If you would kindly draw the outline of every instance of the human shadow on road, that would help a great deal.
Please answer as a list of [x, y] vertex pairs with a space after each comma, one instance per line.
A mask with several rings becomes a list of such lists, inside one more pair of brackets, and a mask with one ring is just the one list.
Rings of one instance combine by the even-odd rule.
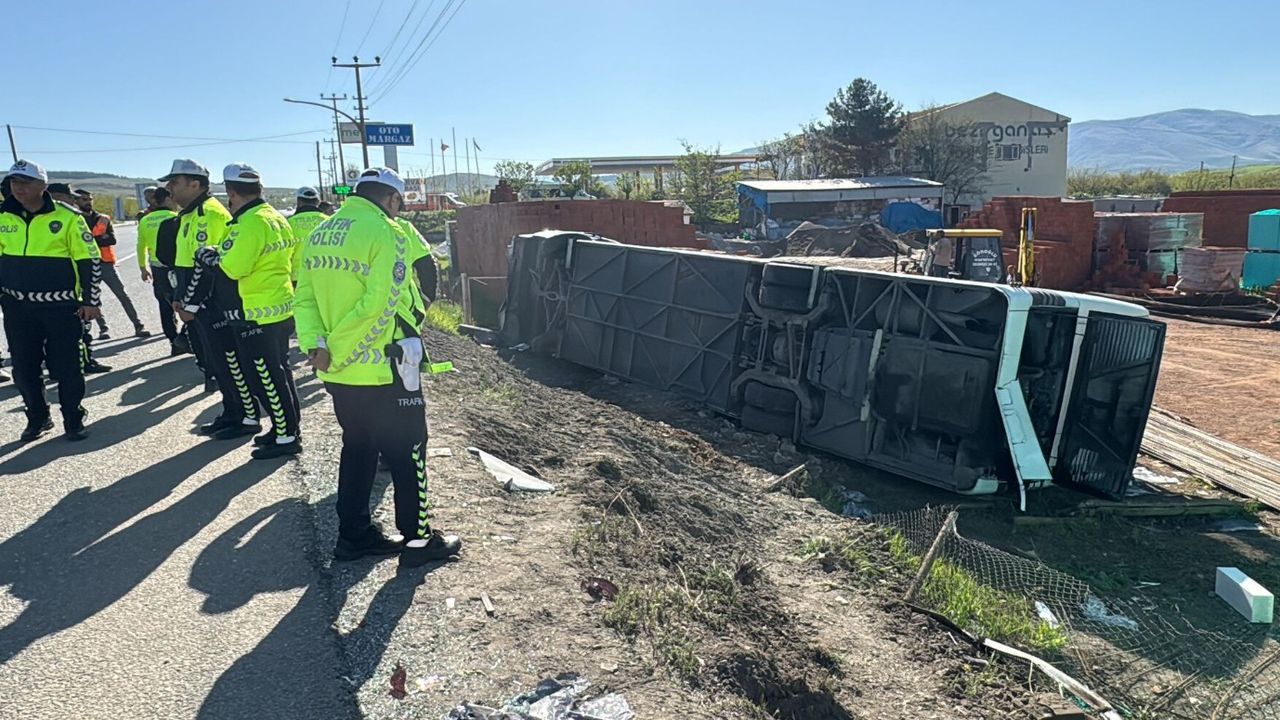
[[362, 718], [356, 699], [358, 691], [373, 676], [400, 621], [412, 605], [415, 592], [426, 574], [441, 564], [401, 570], [377, 592], [357, 629], [340, 639], [333, 628], [352, 589], [367, 577], [377, 564], [371, 559], [325, 566], [331, 546], [311, 547], [311, 563], [298, 559], [306, 550], [286, 551], [316, 533], [314, 513], [333, 513], [333, 496], [311, 506], [299, 499], [283, 500], [246, 518], [205, 548], [193, 568], [189, 585], [207, 595], [202, 609], [211, 613], [231, 612], [246, 605], [258, 594], [305, 588], [302, 598], [262, 641], [221, 675], [202, 705], [198, 717], [204, 720], [228, 720], [249, 717], [307, 720], [320, 717], [338, 720]]
[[226, 448], [204, 443], [97, 490], [82, 487], [69, 493], [34, 523], [0, 544], [0, 586], [10, 584], [10, 593], [28, 603], [16, 620], [0, 629], [0, 666], [40, 639], [82, 623], [130, 592], [181, 546], [224, 511], [232, 499], [277, 469], [280, 462], [253, 462], [213, 478], [164, 509], [128, 522], [171, 494], [180, 483], [222, 455]]
[[[129, 388], [124, 392], [130, 399], [139, 401], [124, 411], [108, 414], [91, 413], [88, 419], [91, 434], [87, 440], [69, 443], [58, 428], [41, 440], [31, 443], [12, 441], [0, 446], [0, 459], [13, 452], [18, 453], [0, 462], [0, 476], [28, 472], [63, 457], [79, 455], [117, 446], [144, 431], [160, 424], [192, 402], [196, 402], [202, 396], [194, 395], [177, 402], [170, 402], [187, 391], [185, 385], [173, 376], [181, 371], [166, 365], [151, 376], [136, 390]], [[56, 423], [60, 423], [59, 409], [52, 407]]]

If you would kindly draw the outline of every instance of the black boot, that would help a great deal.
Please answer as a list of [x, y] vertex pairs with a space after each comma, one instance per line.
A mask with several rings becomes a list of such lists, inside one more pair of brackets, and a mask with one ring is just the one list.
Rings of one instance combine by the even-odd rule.
[[28, 422], [26, 427], [20, 437], [21, 441], [28, 442], [37, 438], [45, 432], [53, 429], [54, 424], [47, 410], [42, 413], [34, 413], [28, 412]]

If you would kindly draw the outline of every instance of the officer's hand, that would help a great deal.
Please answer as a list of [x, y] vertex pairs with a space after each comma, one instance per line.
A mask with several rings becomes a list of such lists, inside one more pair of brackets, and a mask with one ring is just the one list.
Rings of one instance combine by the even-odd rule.
[[98, 319], [101, 315], [100, 308], [86, 305], [81, 305], [76, 314], [83, 320], [88, 321]]
[[196, 317], [195, 315], [182, 308], [178, 303], [175, 303], [175, 309], [177, 314], [184, 322], [189, 323], [194, 321]]
[[141, 279], [144, 282], [150, 282], [152, 276], [147, 268], [143, 267], [140, 271]]
[[311, 351], [309, 357], [310, 362], [317, 371], [327, 371], [331, 364], [331, 357], [329, 351], [323, 348], [319, 348]]

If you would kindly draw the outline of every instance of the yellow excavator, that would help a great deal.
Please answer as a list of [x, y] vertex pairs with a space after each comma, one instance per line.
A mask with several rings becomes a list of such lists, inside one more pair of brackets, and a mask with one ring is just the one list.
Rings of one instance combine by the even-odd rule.
[[1035, 208], [1023, 208], [1022, 213], [1016, 266], [1005, 268], [1003, 257], [1003, 232], [996, 229], [939, 229], [927, 231], [928, 244], [920, 268], [921, 274], [982, 282], [1035, 286], [1036, 272], [1034, 260]]

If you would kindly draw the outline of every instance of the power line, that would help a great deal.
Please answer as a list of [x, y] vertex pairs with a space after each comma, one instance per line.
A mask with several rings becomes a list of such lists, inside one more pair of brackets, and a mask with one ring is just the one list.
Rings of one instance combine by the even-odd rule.
[[[345, 31], [345, 26], [347, 19], [351, 0], [347, 0], [340, 25], [339, 32], [333, 49], [330, 56], [336, 55], [340, 43]], [[329, 89], [332, 78], [333, 68], [330, 67], [326, 76], [324, 87], [326, 91]]]
[[[413, 29], [406, 38], [405, 42], [398, 53], [394, 51], [395, 37], [382, 56], [387, 57], [394, 57], [398, 55], [404, 55], [403, 51], [409, 47], [422, 24], [430, 14], [437, 0], [430, 0], [425, 10], [419, 17]], [[371, 92], [378, 90], [384, 85], [388, 79], [398, 71], [405, 61], [401, 62], [389, 68], [387, 73], [380, 73], [374, 79], [375, 87], [371, 88]], [[407, 24], [409, 17], [406, 15], [405, 24]], [[398, 29], [396, 37], [401, 35]], [[412, 14], [412, 6], [409, 13]]]
[[[153, 139], [193, 140], [227, 142], [237, 142], [242, 140], [224, 138], [192, 136], [180, 136], [108, 131], [86, 130], [32, 126], [13, 125], [14, 128], [39, 131], [77, 134], [134, 137]], [[264, 142], [270, 139], [292, 137], [323, 132], [322, 130], [309, 130], [264, 137], [255, 140]], [[304, 142], [309, 145], [311, 141], [288, 141], [292, 142]]]
[[133, 152], [159, 150], [192, 148], [244, 143], [270, 143], [311, 144], [313, 141], [282, 140], [278, 138], [326, 132], [322, 130], [312, 130], [307, 132], [254, 138], [230, 139], [213, 140], [208, 142], [140, 147], [103, 149], [43, 150], [31, 150], [25, 151], [31, 155], [68, 154], [94, 154], [124, 152]]
[[385, 0], [380, 0], [378, 5], [367, 29], [360, 41], [355, 52], [359, 54], [368, 38], [379, 16], [385, 2]]
[[432, 24], [421, 38], [413, 50], [406, 55], [401, 63], [390, 76], [376, 91], [379, 98], [384, 97], [394, 86], [400, 82], [422, 52], [433, 44], [439, 33], [432, 37], [433, 32], [440, 26], [440, 22], [453, 6], [456, 0], [447, 0], [440, 10]]
[[[415, 2], [411, 2], [408, 10], [404, 18], [397, 26], [396, 31], [391, 40], [379, 55], [383, 57], [390, 57], [390, 51], [405, 28], [408, 24], [417, 6]], [[427, 5], [427, 12], [429, 13], [431, 5]]]
[[[415, 51], [416, 55], [412, 57], [408, 65], [386, 86], [378, 92], [378, 99], [383, 98], [411, 72], [416, 65], [441, 36], [468, 0], [460, 0], [451, 14], [428, 44]], [[437, 20], [450, 8], [446, 4]], [[449, 0], [450, 6], [455, 0]], [[426, 38], [424, 35], [424, 43]]]

